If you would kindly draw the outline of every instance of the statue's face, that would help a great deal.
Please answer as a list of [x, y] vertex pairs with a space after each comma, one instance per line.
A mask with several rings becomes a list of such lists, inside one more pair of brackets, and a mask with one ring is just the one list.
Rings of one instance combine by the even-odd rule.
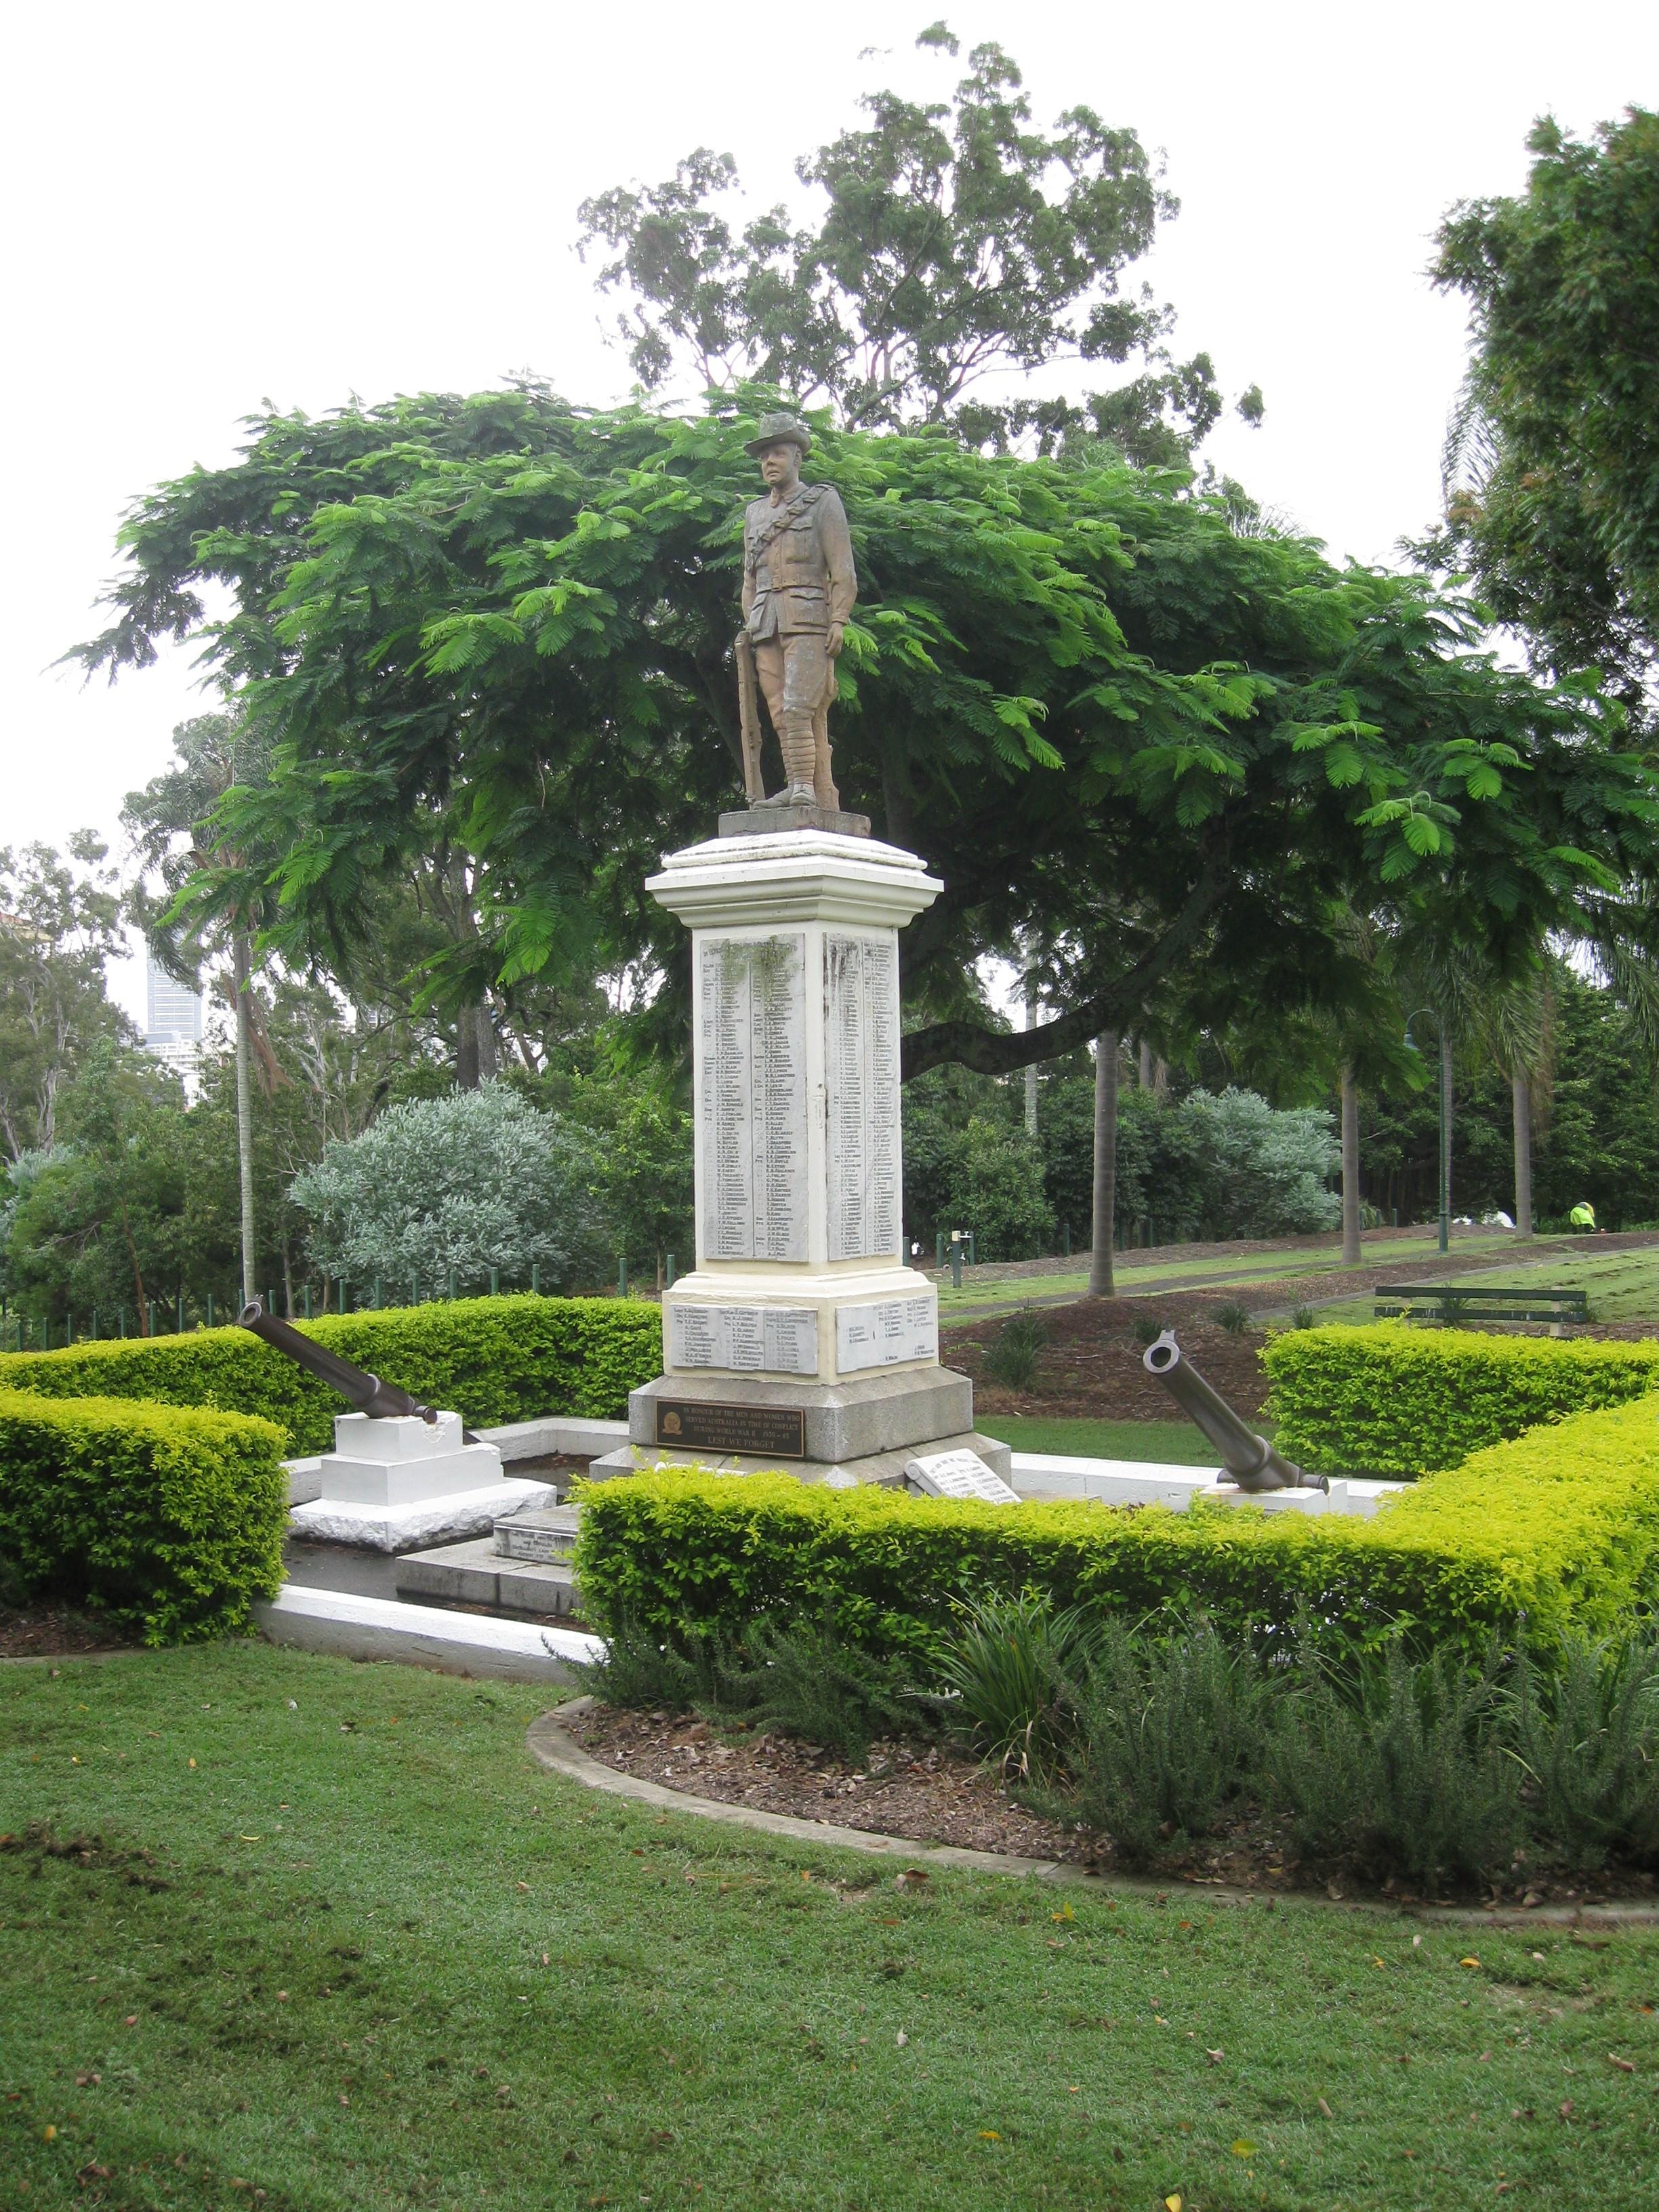
[[799, 479], [801, 459], [798, 447], [791, 441], [782, 441], [768, 445], [758, 458], [763, 481], [771, 489], [788, 489]]

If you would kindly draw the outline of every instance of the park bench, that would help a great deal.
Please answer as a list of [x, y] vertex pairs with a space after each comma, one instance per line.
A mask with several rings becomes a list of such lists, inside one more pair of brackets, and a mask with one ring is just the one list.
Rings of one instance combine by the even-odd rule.
[[1455, 1324], [1480, 1321], [1582, 1322], [1588, 1322], [1588, 1292], [1583, 1289], [1504, 1288], [1485, 1285], [1463, 1285], [1394, 1284], [1375, 1287], [1374, 1318]]

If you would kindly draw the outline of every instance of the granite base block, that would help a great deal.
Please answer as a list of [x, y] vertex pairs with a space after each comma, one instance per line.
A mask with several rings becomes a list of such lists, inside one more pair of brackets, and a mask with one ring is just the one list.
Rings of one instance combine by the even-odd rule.
[[528, 1562], [503, 1557], [487, 1537], [407, 1554], [398, 1562], [396, 1584], [399, 1595], [453, 1605], [481, 1606], [530, 1618], [555, 1619], [568, 1617], [578, 1609], [574, 1578], [568, 1565]]
[[[589, 1479], [602, 1480], [677, 1467], [695, 1468], [721, 1474], [784, 1473], [806, 1484], [845, 1488], [872, 1484], [889, 1488], [904, 1488], [906, 1465], [916, 1455], [913, 1445], [839, 1460], [785, 1461], [742, 1454], [718, 1455], [672, 1447], [633, 1444], [592, 1462]], [[1009, 1479], [1011, 1448], [982, 1434], [965, 1430], [929, 1441], [932, 1450], [968, 1449], [975, 1452], [1000, 1477]]]
[[938, 1444], [966, 1432], [972, 1425], [972, 1383], [966, 1376], [932, 1365], [830, 1382], [681, 1373], [662, 1376], [629, 1395], [629, 1440], [633, 1446], [658, 1446], [657, 1401], [751, 1407], [804, 1413], [805, 1461], [833, 1465], [911, 1447]]

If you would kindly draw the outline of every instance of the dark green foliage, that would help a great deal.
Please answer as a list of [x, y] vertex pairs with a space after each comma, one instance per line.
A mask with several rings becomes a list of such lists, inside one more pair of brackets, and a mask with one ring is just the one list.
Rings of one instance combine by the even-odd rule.
[[628, 1621], [611, 1631], [605, 1657], [576, 1669], [592, 1692], [611, 1704], [640, 1710], [696, 1711], [719, 1726], [739, 1723], [750, 1729], [775, 1729], [831, 1748], [851, 1765], [861, 1764], [876, 1734], [915, 1734], [929, 1724], [928, 1706], [912, 1691], [908, 1670], [848, 1644], [824, 1624], [795, 1625], [762, 1618], [732, 1638], [698, 1638], [664, 1643]]
[[1266, 1409], [1280, 1449], [1299, 1463], [1323, 1472], [1368, 1471], [1388, 1476], [1413, 1476], [1455, 1467], [1471, 1453], [1584, 1408], [1620, 1405], [1659, 1387], [1659, 1346], [1650, 1343], [1543, 1339], [1388, 1324], [1367, 1327], [1334, 1325], [1271, 1336], [1261, 1356], [1272, 1388]]
[[1009, 1317], [982, 1355], [981, 1370], [991, 1380], [1017, 1391], [1029, 1389], [1036, 1378], [1042, 1352], [1049, 1342], [1050, 1332], [1047, 1322], [1037, 1314], [1028, 1308]]
[[936, 1670], [953, 1699], [944, 1711], [988, 1757], [1030, 1780], [1048, 1778], [1070, 1732], [1066, 1711], [1071, 1686], [1086, 1661], [1088, 1617], [1080, 1607], [1056, 1610], [1048, 1597], [1027, 1590], [1009, 1597], [971, 1601], [940, 1651]]
[[1305, 1304], [1299, 1304], [1293, 1310], [1291, 1316], [1291, 1326], [1299, 1330], [1310, 1329], [1316, 1326], [1316, 1316], [1313, 1308]]
[[[302, 1332], [425, 1401], [460, 1413], [468, 1425], [489, 1426], [555, 1413], [614, 1419], [625, 1410], [628, 1392], [661, 1371], [659, 1309], [646, 1302], [523, 1297], [465, 1300], [344, 1316], [297, 1325]], [[70, 1398], [93, 1394], [260, 1414], [281, 1425], [290, 1455], [327, 1450], [342, 1401], [328, 1387], [242, 1329], [233, 1328], [136, 1341], [80, 1345], [57, 1352], [0, 1358], [0, 1386]]]
[[1588, 141], [1574, 139], [1548, 116], [1535, 123], [1528, 143], [1534, 158], [1523, 195], [1459, 204], [1442, 226], [1436, 279], [1470, 302], [1474, 351], [1449, 457], [1450, 493], [1443, 532], [1428, 550], [1445, 565], [1472, 568], [1498, 618], [1530, 634], [1540, 665], [1569, 669], [1596, 663], [1617, 674], [1638, 713], [1651, 713], [1651, 658], [1659, 641], [1659, 477], [1653, 466], [1654, 422], [1659, 419], [1659, 289], [1652, 247], [1659, 229], [1659, 114], [1635, 106]]
[[1152, 1316], [1143, 1315], [1137, 1316], [1133, 1325], [1133, 1332], [1136, 1343], [1143, 1346], [1150, 1346], [1162, 1332], [1158, 1321]]
[[1248, 1309], [1237, 1301], [1226, 1301], [1214, 1310], [1212, 1319], [1229, 1334], [1239, 1336], [1246, 1333], [1251, 1326], [1252, 1317]]
[[1326, 1670], [1307, 1662], [1279, 1705], [1269, 1762], [1274, 1794], [1290, 1814], [1296, 1847], [1308, 1859], [1349, 1859], [1377, 1881], [1405, 1875], [1418, 1889], [1432, 1893], [1445, 1879], [1471, 1883], [1504, 1871], [1527, 1832], [1520, 1770], [1504, 1739], [1500, 1652], [1494, 1647], [1482, 1668], [1473, 1668], [1449, 1656], [1414, 1663], [1401, 1640], [1393, 1639], [1379, 1659], [1361, 1664], [1355, 1688], [1346, 1692]]
[[1638, 1867], [1659, 1866], [1659, 1645], [1650, 1631], [1626, 1643], [1596, 1645], [1575, 1638], [1559, 1656], [1552, 1669], [1540, 1670], [1523, 1650], [1518, 1661], [1509, 1731], [1534, 1802], [1538, 1827], [1575, 1869], [1598, 1868], [1611, 1855]]
[[1215, 1832], [1245, 1795], [1259, 1791], [1273, 1701], [1272, 1686], [1247, 1647], [1223, 1638], [1210, 1623], [1201, 1619], [1176, 1623], [1162, 1632], [1133, 1632], [1115, 1619], [1101, 1622], [1075, 1686], [1068, 1802], [1085, 1824], [1108, 1833], [1129, 1863], [1144, 1863], [1164, 1847], [1176, 1850], [1190, 1839]]
[[283, 1431], [264, 1419], [99, 1398], [64, 1402], [0, 1387], [0, 1550], [14, 1588], [22, 1595], [57, 1599], [103, 1615], [116, 1632], [155, 1644], [197, 1641], [246, 1629], [252, 1601], [274, 1596], [282, 1579], [281, 1548], [288, 1516]]
[[[1581, 689], [1549, 692], [1481, 655], [1481, 617], [1417, 580], [1333, 567], [1305, 540], [1239, 534], [1225, 498], [1193, 495], [1185, 472], [1137, 471], [1097, 447], [1063, 460], [975, 453], [940, 432], [878, 434], [823, 428], [812, 465], [846, 500], [864, 586], [839, 666], [836, 763], [844, 799], [928, 861], [946, 888], [907, 935], [905, 1074], [955, 1060], [993, 1073], [1070, 1053], [1173, 993], [1200, 1026], [1242, 1004], [1273, 1005], [1281, 1018], [1397, 1018], [1379, 971], [1354, 954], [1340, 916], [1434, 903], [1498, 968], [1528, 967], [1551, 929], [1575, 925], [1588, 887], [1628, 880], [1650, 854], [1650, 770]], [[233, 466], [195, 471], [140, 502], [127, 528], [112, 629], [85, 649], [89, 665], [143, 664], [169, 635], [193, 636], [276, 745], [276, 773], [224, 802], [222, 829], [247, 866], [198, 878], [191, 896], [227, 910], [277, 889], [276, 949], [308, 960], [371, 930], [376, 899], [465, 825], [474, 860], [477, 935], [420, 963], [440, 1006], [556, 988], [648, 957], [674, 980], [635, 1026], [684, 1036], [678, 926], [636, 892], [665, 848], [698, 836], [737, 779], [730, 670], [739, 512], [755, 483], [743, 446], [768, 395], [736, 392], [694, 420], [579, 409], [529, 386], [258, 418]], [[1067, 951], [1042, 983], [1055, 1017], [1023, 1036], [988, 1017], [975, 982], [979, 956], [1024, 936]], [[235, 611], [204, 635], [208, 599], [223, 589]]]

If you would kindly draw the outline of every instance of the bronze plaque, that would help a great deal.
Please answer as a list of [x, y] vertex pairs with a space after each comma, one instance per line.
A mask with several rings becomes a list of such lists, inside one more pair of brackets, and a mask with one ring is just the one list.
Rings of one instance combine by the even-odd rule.
[[805, 1410], [753, 1404], [659, 1400], [655, 1400], [655, 1442], [689, 1449], [778, 1459], [805, 1458]]

